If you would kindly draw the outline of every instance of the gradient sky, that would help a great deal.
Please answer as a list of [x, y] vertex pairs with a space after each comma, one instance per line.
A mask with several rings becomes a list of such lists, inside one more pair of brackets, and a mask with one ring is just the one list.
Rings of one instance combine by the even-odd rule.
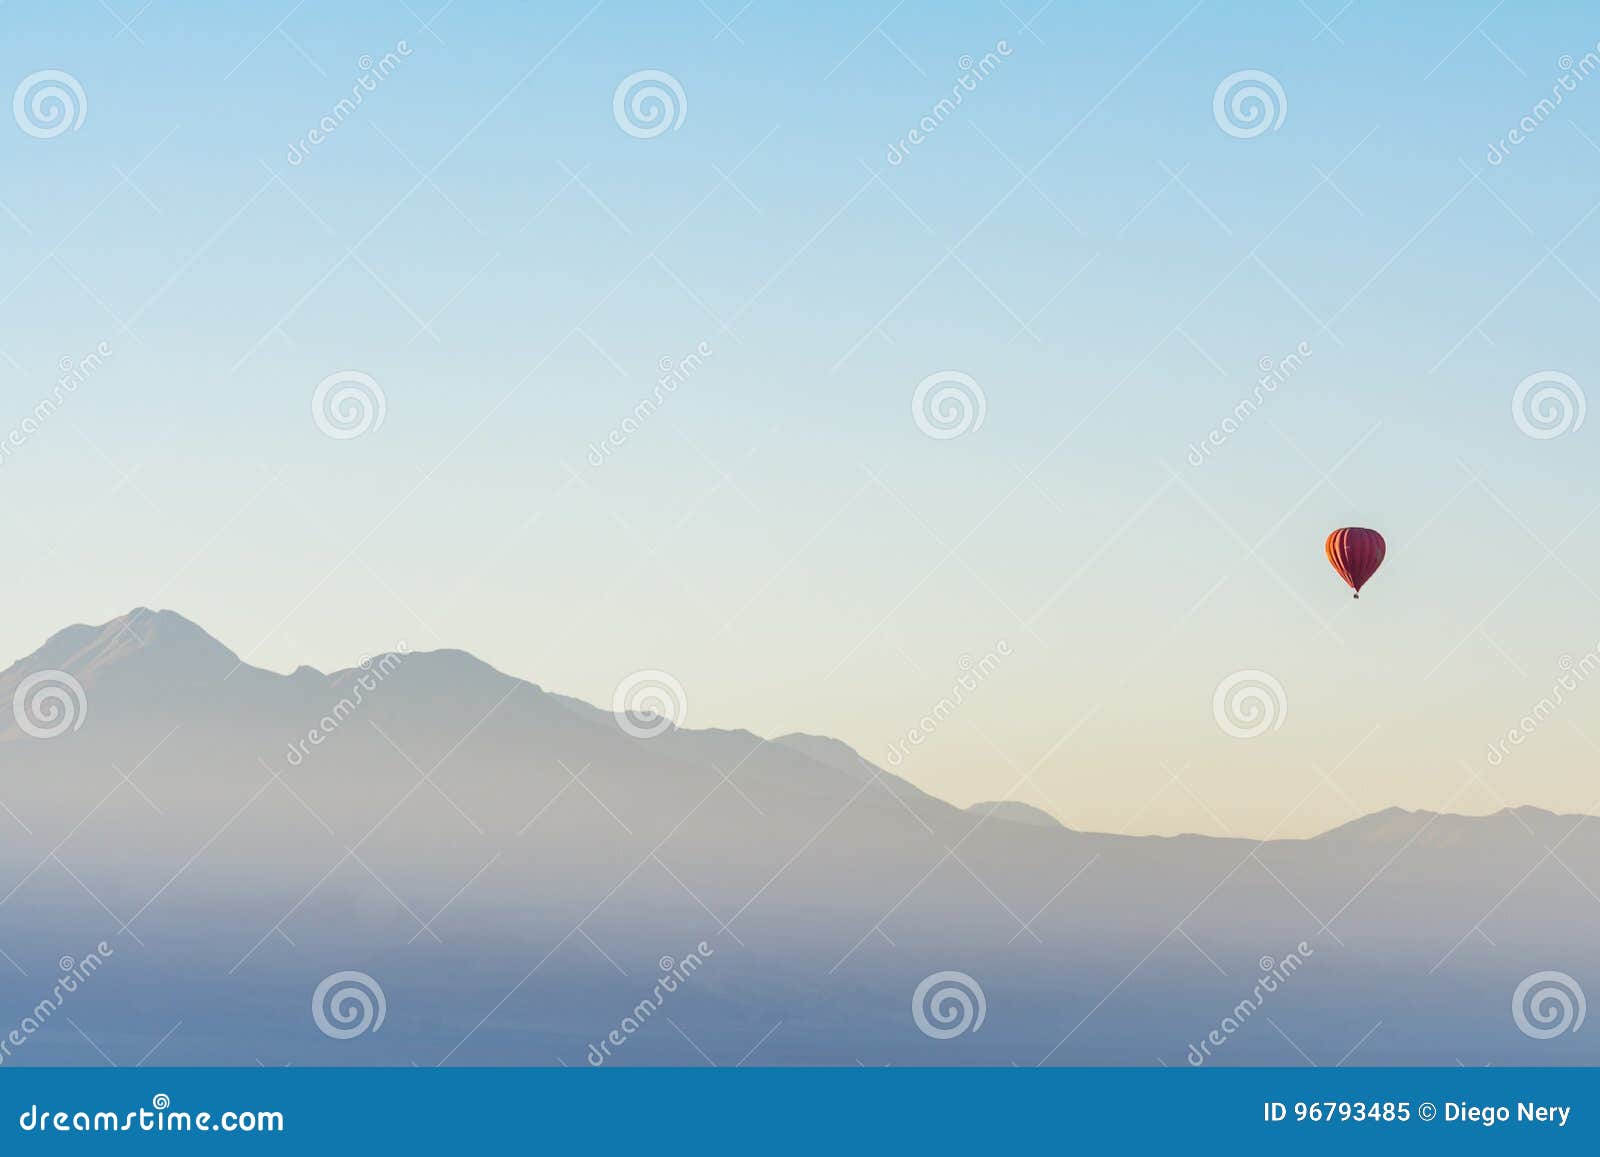
[[[1600, 640], [1600, 517], [1594, 517], [1598, 419], [1556, 439], [1528, 438], [1511, 418], [1512, 391], [1530, 373], [1561, 370], [1592, 389], [1600, 279], [1600, 77], [1587, 78], [1498, 165], [1486, 156], [1600, 37], [1585, 6], [1256, 4], [1020, 5], [543, 4], [208, 7], [8, 4], [0, 80], [61, 68], [83, 85], [88, 113], [78, 130], [39, 140], [0, 120], [0, 369], [9, 431], [49, 392], [60, 362], [109, 343], [113, 355], [0, 469], [11, 612], [0, 624], [0, 655], [22, 657], [58, 628], [148, 604], [182, 611], [260, 666], [337, 668], [379, 648], [457, 646], [543, 686], [603, 704], [631, 671], [669, 670], [688, 690], [688, 725], [834, 734], [878, 762], [975, 660], [1006, 642], [1011, 654], [897, 771], [957, 804], [1014, 794], [1080, 828], [1305, 835], [1388, 805], [1483, 812], [1511, 803], [1600, 811], [1598, 678], [1496, 767], [1484, 752]], [[318, 381], [347, 368], [372, 375], [387, 398], [384, 425], [356, 440], [324, 437], [309, 408]], [[947, 441], [924, 436], [910, 415], [916, 383], [946, 369], [971, 375], [987, 399], [982, 427]], [[1288, 699], [1280, 727], [1252, 740], [1229, 737], [1212, 717], [1218, 681], [1245, 668], [1272, 673]], [[1287, 95], [1283, 124], [1248, 140], [1221, 131], [1211, 104], [1221, 79], [1244, 68], [1271, 72]], [[669, 71], [687, 94], [680, 128], [637, 140], [612, 119], [617, 83], [642, 68]], [[1357, 603], [1321, 557], [1326, 532], [1349, 523], [1381, 529], [1391, 556]], [[587, 455], [652, 389], [660, 363], [704, 344], [712, 356], [599, 468]], [[1305, 364], [1197, 468], [1187, 455], [1252, 390], [1261, 359], [1282, 359], [1306, 343]], [[410, 55], [299, 165], [289, 150], [351, 90], [360, 66], [405, 41]], [[1000, 40], [1010, 54], [902, 164], [886, 154]]]

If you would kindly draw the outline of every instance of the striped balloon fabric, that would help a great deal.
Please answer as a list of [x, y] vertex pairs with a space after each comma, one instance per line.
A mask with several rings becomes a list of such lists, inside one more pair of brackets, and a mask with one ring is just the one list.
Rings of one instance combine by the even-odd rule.
[[1359, 592], [1383, 562], [1386, 551], [1385, 539], [1376, 531], [1358, 527], [1346, 527], [1334, 531], [1328, 536], [1325, 547], [1328, 560], [1341, 577], [1357, 593], [1353, 596], [1359, 599]]

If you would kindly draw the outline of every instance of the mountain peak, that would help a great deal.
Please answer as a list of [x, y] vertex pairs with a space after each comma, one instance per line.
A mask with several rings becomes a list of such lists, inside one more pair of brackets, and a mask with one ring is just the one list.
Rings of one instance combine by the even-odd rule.
[[136, 656], [163, 656], [163, 665], [196, 673], [205, 673], [224, 666], [231, 668], [239, 662], [237, 655], [196, 624], [176, 612], [139, 606], [100, 625], [76, 624], [53, 634], [37, 651], [12, 666], [29, 670], [50, 669], [65, 670], [80, 679], [91, 678]]
[[1348, 840], [1364, 842], [1402, 841], [1439, 818], [1438, 812], [1412, 811], [1396, 806], [1392, 806], [1356, 818], [1313, 837], [1320, 840]]
[[1504, 807], [1494, 814], [1529, 820], [1544, 821], [1560, 818], [1558, 813], [1533, 805], [1518, 805]]

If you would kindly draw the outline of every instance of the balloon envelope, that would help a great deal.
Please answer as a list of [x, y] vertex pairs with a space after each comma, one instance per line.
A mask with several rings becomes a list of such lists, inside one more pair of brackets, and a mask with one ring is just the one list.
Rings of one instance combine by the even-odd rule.
[[1382, 563], [1386, 552], [1386, 545], [1382, 536], [1374, 530], [1357, 527], [1337, 529], [1328, 536], [1325, 545], [1326, 554], [1333, 567], [1357, 594]]

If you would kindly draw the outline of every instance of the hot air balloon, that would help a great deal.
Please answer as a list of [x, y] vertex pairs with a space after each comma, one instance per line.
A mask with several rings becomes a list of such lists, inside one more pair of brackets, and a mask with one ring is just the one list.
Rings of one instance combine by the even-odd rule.
[[1327, 538], [1325, 548], [1328, 560], [1340, 576], [1356, 593], [1353, 597], [1359, 598], [1359, 591], [1384, 561], [1386, 546], [1383, 537], [1374, 530], [1357, 527], [1346, 527], [1334, 531]]

